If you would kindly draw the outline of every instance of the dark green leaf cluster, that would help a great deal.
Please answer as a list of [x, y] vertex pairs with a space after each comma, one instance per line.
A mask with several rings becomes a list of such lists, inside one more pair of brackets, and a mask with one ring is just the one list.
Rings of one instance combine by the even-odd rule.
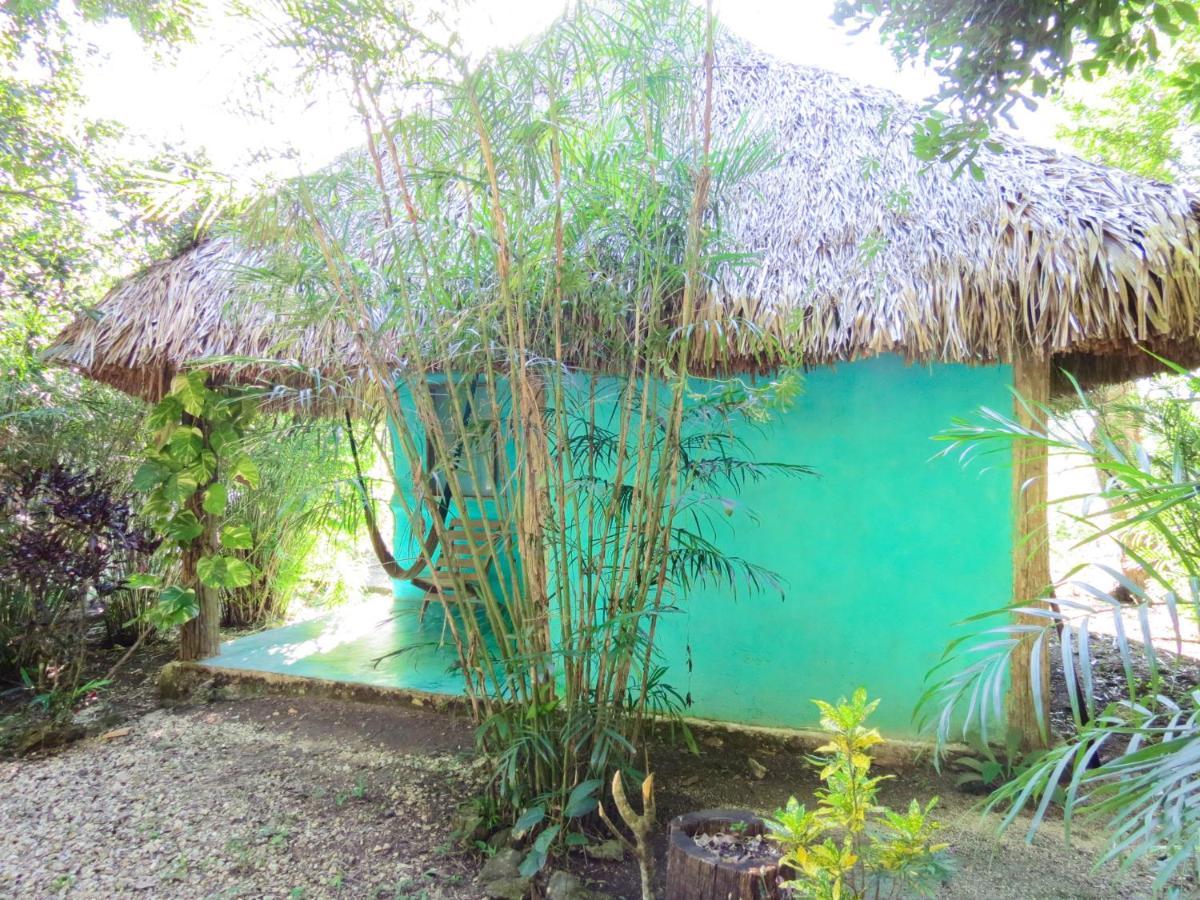
[[[956, 160], [963, 166], [971, 165], [993, 126], [1009, 116], [1018, 102], [1030, 106], [1058, 90], [1066, 79], [1080, 77], [1090, 81], [1114, 69], [1134, 72], [1156, 63], [1173, 40], [1194, 41], [1200, 31], [1200, 15], [1194, 0], [858, 0], [838, 0], [836, 19], [862, 29], [876, 24], [899, 60], [924, 60], [943, 81], [939, 101], [948, 104], [954, 122], [930, 119], [919, 145], [926, 159]], [[1171, 86], [1188, 105], [1193, 105], [1200, 81], [1190, 76]]]

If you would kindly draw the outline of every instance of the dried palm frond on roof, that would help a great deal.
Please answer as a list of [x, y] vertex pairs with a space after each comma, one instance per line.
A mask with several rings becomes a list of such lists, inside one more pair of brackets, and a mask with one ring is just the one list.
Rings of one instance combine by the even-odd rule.
[[[954, 177], [944, 164], [926, 168], [911, 152], [911, 129], [919, 114], [914, 106], [889, 93], [817, 69], [781, 62], [729, 38], [718, 56], [713, 118], [717, 132], [750, 124], [771, 133], [778, 161], [737, 186], [720, 211], [724, 227], [756, 262], [720, 269], [707, 294], [692, 345], [698, 369], [765, 371], [787, 355], [820, 365], [893, 352], [912, 360], [979, 364], [1010, 361], [1020, 353], [1051, 354], [1083, 379], [1115, 380], [1143, 373], [1154, 361], [1138, 348], [1157, 350], [1186, 364], [1200, 363], [1200, 199], [1177, 187], [1156, 183], [1003, 137], [1004, 152], [986, 159], [986, 178]], [[257, 253], [232, 238], [216, 237], [131, 277], [112, 290], [91, 316], [81, 317], [64, 332], [50, 356], [131, 392], [154, 397], [168, 374], [191, 362], [230, 356], [280, 361], [240, 367], [236, 377], [303, 380], [354, 366], [355, 348], [344, 326], [331, 322], [290, 329], [275, 305], [258, 303], [239, 272], [257, 264]]]

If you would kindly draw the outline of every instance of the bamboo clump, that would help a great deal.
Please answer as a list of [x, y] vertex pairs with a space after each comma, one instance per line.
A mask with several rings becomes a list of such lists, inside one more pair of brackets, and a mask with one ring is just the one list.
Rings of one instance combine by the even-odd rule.
[[[353, 52], [321, 45], [325, 30], [294, 39], [343, 84], [365, 130], [366, 156], [349, 159], [341, 170], [298, 180], [249, 211], [233, 246], [254, 247], [241, 270], [241, 289], [293, 335], [296, 367], [318, 366], [322, 380], [385, 412], [402, 526], [419, 540], [397, 570], [438, 572], [427, 602], [438, 606], [493, 773], [488, 798], [502, 818], [541, 803], [551, 821], [568, 819], [571, 792], [627, 764], [649, 714], [678, 713], [679, 698], [660, 680], [654, 648], [658, 620], [680, 601], [683, 584], [676, 518], [696, 504], [694, 473], [683, 469], [685, 451], [703, 460], [707, 440], [691, 417], [697, 317], [721, 271], [736, 267], [717, 213], [728, 191], [765, 165], [761, 137], [749, 126], [714, 139], [716, 48], [712, 19], [681, 0], [640, 0], [623, 13], [581, 8], [529, 46], [478, 65], [398, 10], [380, 8], [371, 23], [353, 23], [364, 45]], [[266, 371], [262, 355], [226, 360], [243, 375]], [[310, 339], [337, 350], [317, 362], [298, 349]], [[438, 551], [459, 553], [461, 564], [439, 567]], [[415, 90], [424, 97], [418, 105], [393, 102]], [[605, 360], [602, 379], [580, 359]], [[454, 543], [467, 521], [475, 539]], [[266, 356], [279, 348], [254, 344]]]

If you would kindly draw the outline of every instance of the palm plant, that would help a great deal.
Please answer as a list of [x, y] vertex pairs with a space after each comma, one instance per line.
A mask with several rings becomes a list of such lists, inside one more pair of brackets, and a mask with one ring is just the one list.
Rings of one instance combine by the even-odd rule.
[[[1126, 429], [1132, 410], [1097, 409], [1076, 383], [1074, 400], [1082, 414], [1060, 419], [1049, 405], [1026, 404], [1037, 425], [1027, 428], [996, 411], [982, 410], [982, 423], [959, 423], [941, 436], [965, 460], [1024, 441], [1106, 474], [1097, 497], [1067, 497], [1055, 502], [1085, 501], [1077, 522], [1086, 530], [1080, 544], [1112, 539], [1145, 571], [1145, 586], [1110, 567], [1099, 567], [1118, 587], [1105, 589], [1079, 577], [1082, 565], [1071, 570], [1054, 588], [1072, 587], [1091, 599], [1087, 603], [1059, 596], [1045, 604], [1030, 601], [969, 619], [973, 633], [949, 645], [944, 663], [933, 671], [918, 713], [943, 750], [961, 726], [963, 736], [1002, 735], [1002, 694], [1013, 655], [1028, 649], [1035, 673], [1045, 647], [1057, 646], [1053, 663], [1066, 688], [1074, 728], [990, 796], [988, 809], [1008, 807], [1001, 826], [1007, 829], [1023, 808], [1033, 806], [1029, 837], [1041, 826], [1052, 803], [1060, 801], [1068, 831], [1076, 818], [1101, 821], [1110, 837], [1100, 861], [1151, 859], [1159, 867], [1155, 888], [1163, 890], [1182, 867], [1196, 867], [1200, 856], [1200, 690], [1168, 691], [1163, 678], [1163, 657], [1155, 642], [1170, 637], [1181, 651], [1181, 616], [1200, 612], [1200, 563], [1184, 522], [1192, 522], [1200, 509], [1200, 469], [1193, 451], [1197, 433], [1186, 426], [1200, 391], [1200, 381], [1172, 365], [1182, 380], [1175, 396], [1155, 404], [1137, 403], [1132, 412], [1144, 428], [1144, 440], [1131, 440]], [[1108, 619], [1124, 676], [1124, 696], [1103, 703], [1092, 669], [1097, 650], [1096, 619]], [[1164, 612], [1171, 634], [1156, 633], [1154, 611]], [[1050, 702], [1035, 680], [1035, 704], [1043, 711]], [[1020, 624], [1009, 621], [1014, 610], [1027, 616]]]
[[257, 489], [238, 492], [230, 498], [229, 514], [247, 526], [252, 536], [251, 546], [239, 553], [256, 574], [248, 586], [225, 591], [222, 624], [232, 627], [261, 626], [281, 619], [309, 566], [318, 543], [334, 535], [352, 535], [360, 525], [363, 508], [353, 466], [345, 427], [335, 421], [277, 414], [255, 424], [245, 441], [246, 449], [256, 463], [260, 477]]

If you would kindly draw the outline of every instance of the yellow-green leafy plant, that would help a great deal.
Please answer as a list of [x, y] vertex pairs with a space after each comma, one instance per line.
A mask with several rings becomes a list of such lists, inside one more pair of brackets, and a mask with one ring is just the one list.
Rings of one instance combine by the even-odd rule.
[[883, 740], [877, 730], [865, 725], [879, 701], [869, 701], [865, 689], [859, 688], [850, 701], [842, 698], [835, 705], [814, 700], [821, 713], [821, 725], [831, 736], [812, 759], [826, 787], [817, 791], [817, 809], [809, 810], [794, 797], [767, 822], [769, 836], [785, 851], [781, 862], [795, 876], [783, 885], [797, 896], [837, 899], [929, 895], [951, 872], [945, 844], [935, 840], [941, 826], [932, 817], [937, 797], [922, 806], [915, 798], [904, 813], [896, 812], [876, 802], [880, 785], [891, 776], [871, 776], [872, 748]]

